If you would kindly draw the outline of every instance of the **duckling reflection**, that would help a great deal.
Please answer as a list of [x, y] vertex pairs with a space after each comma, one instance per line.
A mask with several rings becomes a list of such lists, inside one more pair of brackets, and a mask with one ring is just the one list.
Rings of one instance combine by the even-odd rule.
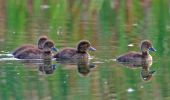
[[144, 69], [142, 68], [141, 72], [141, 76], [144, 81], [148, 81], [151, 80], [152, 77], [155, 72], [156, 71], [151, 71], [148, 69]]
[[148, 81], [151, 80], [152, 77], [155, 72], [155, 71], [150, 70], [149, 68], [151, 67], [152, 63], [153, 62], [147, 61], [143, 61], [142, 63], [141, 76], [144, 81]]
[[57, 62], [63, 65], [64, 69], [70, 70], [77, 69], [77, 70], [79, 74], [79, 75], [84, 76], [88, 76], [90, 74], [91, 70], [95, 68], [97, 66], [94, 64], [90, 63], [90, 60], [88, 59], [63, 59], [65, 60], [61, 59], [57, 59]]
[[152, 66], [152, 61], [151, 60], [147, 61], [149, 60], [141, 60], [143, 61], [129, 62], [118, 62], [121, 64], [128, 67], [128, 68], [133, 69], [137, 68], [141, 68], [141, 72], [140, 73], [141, 77], [144, 81], [148, 81], [152, 79], [152, 77], [155, 72], [155, 71], [150, 70], [151, 64]]
[[89, 62], [83, 62], [81, 61], [77, 63], [77, 68], [78, 72], [80, 75], [85, 76], [89, 75], [90, 71], [97, 66], [94, 64], [89, 64]]
[[49, 60], [45, 59], [43, 60], [43, 64], [39, 65], [39, 71], [43, 72], [41, 73], [49, 74], [53, 74], [54, 70], [56, 69], [56, 65], [52, 64], [52, 60], [50, 58]]

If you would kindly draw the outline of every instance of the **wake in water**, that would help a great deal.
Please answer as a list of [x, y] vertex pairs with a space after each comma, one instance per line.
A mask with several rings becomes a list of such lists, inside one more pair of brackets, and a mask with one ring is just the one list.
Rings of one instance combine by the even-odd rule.
[[14, 60], [20, 60], [15, 58], [14, 58], [12, 54], [0, 54], [0, 61], [7, 61], [11, 60], [9, 61]]

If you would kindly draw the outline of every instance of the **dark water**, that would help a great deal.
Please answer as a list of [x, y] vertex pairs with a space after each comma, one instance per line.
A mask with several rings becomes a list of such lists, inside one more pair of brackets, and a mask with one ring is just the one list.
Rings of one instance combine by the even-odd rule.
[[[6, 3], [7, 7], [2, 9], [0, 15], [0, 93], [0, 100], [78, 100], [154, 100], [170, 100], [170, 66], [170, 45], [169, 14], [168, 1], [155, 0], [149, 4], [144, 5], [140, 5], [139, 0], [134, 2], [132, 8], [127, 6], [128, 3], [124, 1], [118, 2], [118, 6], [115, 1], [105, 1], [99, 0], [97, 4], [96, 0], [87, 2], [83, 1], [66, 2], [66, 0], [55, 2], [55, 1], [39, 3], [41, 1], [34, 2], [34, 6], [31, 4], [27, 5], [23, 0], [23, 3], [10, 1]], [[33, 60], [32, 63], [23, 61], [23, 60], [14, 59], [10, 54], [14, 49], [23, 44], [36, 44], [39, 36], [46, 35], [55, 42], [55, 46], [60, 49], [64, 47], [76, 47], [76, 45], [79, 40], [86, 39], [90, 41], [93, 46], [98, 50], [94, 52], [89, 52], [92, 57], [88, 62], [83, 62], [75, 63], [63, 61], [57, 61], [53, 60], [45, 63], [40, 60]], [[153, 45], [158, 51], [150, 54], [153, 56], [153, 64], [148, 68], [155, 72], [150, 80], [144, 81], [141, 75], [141, 68], [131, 68], [115, 62], [115, 58], [124, 53], [130, 51], [139, 51], [140, 40], [148, 39], [152, 41]], [[3, 4], [5, 1], [1, 1]]]

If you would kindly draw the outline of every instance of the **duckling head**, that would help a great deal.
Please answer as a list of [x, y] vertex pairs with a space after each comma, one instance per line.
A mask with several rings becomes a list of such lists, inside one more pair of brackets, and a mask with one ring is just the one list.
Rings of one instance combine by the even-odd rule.
[[46, 40], [43, 45], [43, 51], [46, 52], [56, 51], [58, 50], [54, 47], [54, 43], [50, 40]]
[[44, 42], [49, 38], [46, 36], [41, 36], [38, 41], [38, 47], [39, 49], [43, 49]]
[[79, 42], [77, 46], [77, 49], [79, 53], [84, 53], [88, 50], [93, 51], [97, 50], [93, 47], [92, 47], [90, 42], [86, 40], [83, 40]]
[[141, 51], [144, 52], [152, 51], [156, 51], [157, 50], [153, 48], [152, 43], [148, 40], [143, 40], [141, 43]]

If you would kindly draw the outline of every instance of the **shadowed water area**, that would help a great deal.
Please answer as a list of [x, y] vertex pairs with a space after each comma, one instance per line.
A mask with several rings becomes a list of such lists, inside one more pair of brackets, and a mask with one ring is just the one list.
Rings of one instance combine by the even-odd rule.
[[[170, 98], [170, 50], [170, 2], [167, 0], [69, 0], [53, 0], [49, 1], [43, 0], [14, 0], [0, 0], [0, 100], [81, 100], [159, 100], [169, 100]], [[29, 60], [21, 60], [14, 58], [11, 54], [14, 49], [24, 44], [33, 44], [37, 45], [37, 40], [41, 35], [45, 35], [55, 42], [55, 47], [60, 50], [64, 47], [75, 47], [80, 40], [85, 39], [90, 41], [92, 46], [98, 50], [88, 53], [92, 56], [89, 60], [83, 61], [62, 60], [56, 61], [55, 59], [44, 61], [35, 59]], [[140, 51], [140, 42], [146, 39], [150, 40], [157, 51], [155, 52], [150, 52], [153, 58], [152, 66], [145, 62], [138, 67], [133, 67], [134, 64], [124, 63], [125, 64], [116, 62], [116, 57], [130, 51]]]

